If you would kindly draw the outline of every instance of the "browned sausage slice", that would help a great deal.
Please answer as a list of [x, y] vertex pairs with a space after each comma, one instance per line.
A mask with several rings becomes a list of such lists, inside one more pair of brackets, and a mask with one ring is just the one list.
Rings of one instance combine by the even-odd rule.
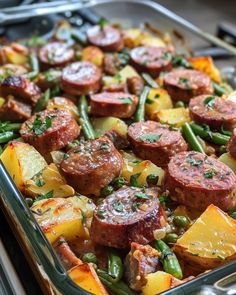
[[107, 25], [102, 28], [100, 28], [102, 27], [97, 25], [87, 30], [87, 38], [90, 44], [94, 45], [101, 48], [102, 50], [107, 51], [120, 51], [123, 47], [124, 46], [123, 39], [119, 30], [109, 25]]
[[64, 91], [69, 94], [74, 95], [86, 95], [90, 93], [96, 93], [99, 89], [101, 85], [101, 80], [102, 76], [99, 68], [90, 62], [83, 61], [85, 62], [76, 62], [69, 65], [63, 69], [62, 75], [61, 86]]
[[124, 92], [102, 92], [104, 93], [94, 94], [96, 95], [91, 95], [90, 103], [91, 109], [91, 114], [101, 116], [112, 116], [120, 118], [128, 118], [133, 115], [136, 109], [136, 107], [138, 103], [138, 97]]
[[74, 51], [72, 48], [68, 48], [68, 47], [65, 43], [59, 42], [51, 42], [42, 47], [39, 51], [39, 59], [41, 63], [44, 68], [55, 67], [61, 67], [72, 61], [74, 57]]
[[173, 100], [177, 101], [179, 100], [187, 102], [193, 97], [203, 94], [212, 94], [213, 92], [212, 84], [210, 78], [204, 73], [199, 71], [186, 69], [179, 69], [171, 72], [165, 75], [164, 80], [164, 88], [166, 89]]
[[236, 128], [235, 130], [234, 128], [233, 133], [231, 137], [229, 142], [228, 143], [227, 148], [231, 156], [236, 159]]
[[34, 146], [41, 154], [46, 155], [51, 151], [60, 149], [66, 146], [68, 143], [77, 138], [80, 132], [80, 128], [75, 120], [69, 112], [62, 110], [56, 109], [58, 110], [46, 110], [42, 112], [36, 114], [22, 124], [20, 131], [20, 133], [24, 141]]
[[8, 95], [12, 95], [17, 98], [19, 98], [32, 105], [35, 105], [42, 94], [38, 86], [29, 80], [23, 77], [13, 76], [8, 76], [0, 85], [0, 94], [4, 97]]
[[129, 92], [135, 95], [140, 96], [143, 90], [144, 86], [144, 82], [142, 78], [138, 76], [135, 76], [127, 79], [127, 84]]
[[131, 50], [130, 56], [131, 60], [131, 64], [140, 72], [146, 72], [148, 73], [155, 78], [156, 77], [158, 77], [161, 72], [163, 72], [171, 70], [172, 66], [172, 62], [171, 61], [172, 57], [171, 52], [172, 54], [172, 50], [169, 48], [160, 48], [152, 46], [144, 46], [142, 47], [137, 47]]
[[108, 185], [115, 177], [119, 176], [122, 168], [123, 162], [122, 157], [119, 153], [115, 148], [113, 144], [107, 137], [102, 137], [95, 140], [91, 140], [83, 142], [81, 142], [79, 146], [68, 151], [67, 156], [61, 163], [61, 170], [67, 181], [71, 185], [80, 193], [86, 195], [99, 195], [101, 189]]
[[139, 157], [143, 159], [147, 159], [151, 161], [157, 165], [163, 167], [167, 165], [171, 157], [179, 152], [187, 150], [187, 145], [182, 136], [180, 131], [171, 130], [169, 126], [161, 124], [157, 122], [151, 121], [144, 122], [140, 122], [131, 124], [128, 129], [128, 138], [131, 144], [133, 145], [134, 151]]
[[0, 108], [0, 120], [4, 121], [23, 122], [28, 119], [29, 119], [31, 115], [32, 109], [30, 105], [24, 103], [17, 100], [12, 96], [8, 95], [5, 102]]
[[211, 157], [208, 157], [201, 153], [191, 151], [189, 152], [183, 152], [178, 154], [173, 157], [168, 165], [167, 171], [164, 183], [164, 186], [170, 193], [171, 198], [179, 203], [196, 209], [205, 210], [209, 204], [213, 204], [226, 211], [236, 205], [236, 177], [232, 170], [223, 163]]
[[201, 95], [190, 100], [189, 108], [191, 117], [195, 122], [208, 124], [210, 126], [215, 129], [220, 129], [221, 125], [227, 129], [233, 130], [234, 127], [236, 127], [236, 103], [230, 100], [229, 100], [215, 96]]
[[95, 211], [90, 231], [92, 240], [99, 244], [111, 247], [120, 248], [127, 248], [132, 241], [142, 244], [146, 244], [153, 240], [153, 231], [160, 228], [166, 224], [165, 214], [162, 207], [160, 205], [157, 197], [158, 193], [157, 188], [152, 188], [144, 190], [140, 188], [121, 187], [122, 188], [108, 196], [97, 208]]

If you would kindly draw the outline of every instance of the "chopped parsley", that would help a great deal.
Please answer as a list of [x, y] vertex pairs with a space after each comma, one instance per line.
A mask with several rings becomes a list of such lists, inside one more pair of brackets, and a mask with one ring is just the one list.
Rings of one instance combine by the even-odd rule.
[[108, 142], [104, 142], [104, 144], [103, 142], [99, 148], [99, 150], [101, 150], [105, 152], [110, 152], [110, 146]]
[[115, 200], [114, 205], [115, 210], [118, 212], [123, 212], [124, 210], [124, 208], [122, 204], [117, 200]]
[[120, 73], [117, 73], [114, 77], [115, 80], [119, 83], [123, 82], [122, 81], [122, 75], [121, 77]]
[[131, 175], [130, 179], [130, 183], [132, 187], [138, 187], [139, 186], [138, 181], [138, 179], [141, 174], [142, 173], [137, 173], [132, 175]]
[[149, 142], [150, 143], [154, 143], [160, 140], [160, 139], [162, 135], [163, 134], [148, 134], [146, 135], [142, 135], [139, 139], [143, 141]]
[[158, 175], [154, 174], [149, 174], [146, 179], [148, 185], [156, 185], [158, 183], [159, 177]]
[[136, 159], [134, 160], [133, 160], [130, 162], [137, 164], [141, 163], [142, 161], [143, 160]]
[[182, 85], [185, 89], [190, 89], [189, 84], [189, 80], [186, 78], [184, 78], [180, 77], [178, 83], [178, 84]]
[[105, 217], [104, 214], [105, 216], [106, 210], [101, 209], [100, 208], [97, 212], [98, 217], [102, 219], [106, 218]]
[[164, 204], [167, 200], [167, 198], [168, 198], [166, 194], [162, 194], [158, 196], [158, 201], [159, 199], [160, 204]]
[[128, 97], [123, 97], [119, 99], [122, 100], [123, 105], [124, 104], [128, 104], [128, 105], [132, 104], [133, 101], [132, 98]]
[[102, 16], [99, 20], [98, 24], [103, 31], [104, 27], [108, 24], [108, 21], [103, 17]]
[[208, 171], [204, 172], [204, 177], [210, 179], [211, 179], [217, 174], [215, 170], [213, 169], [209, 169], [211, 170], [206, 170]]
[[55, 74], [54, 76], [53, 71], [49, 70], [45, 72], [44, 71], [44, 76], [47, 82], [51, 82], [55, 80]]
[[64, 160], [67, 160], [69, 158], [69, 154], [65, 153], [63, 157]]
[[197, 160], [193, 158], [187, 158], [187, 162], [192, 166], [198, 166], [202, 164], [203, 162], [203, 160]]
[[156, 94], [155, 94], [154, 98], [156, 99], [160, 98], [160, 94], [158, 93]]
[[214, 105], [215, 101], [215, 97], [213, 96], [209, 96], [204, 99], [204, 103], [208, 108], [212, 108]]
[[148, 200], [152, 199], [152, 195], [149, 195], [142, 192], [137, 192], [136, 194], [135, 192], [135, 197], [138, 198]]
[[50, 191], [45, 194], [41, 195], [39, 195], [35, 200], [35, 201], [39, 201], [44, 199], [48, 199], [53, 197], [53, 190]]
[[33, 131], [35, 135], [40, 135], [42, 134], [48, 129], [52, 126], [52, 118], [56, 116], [49, 116], [47, 115], [44, 123], [41, 118], [41, 113], [37, 113], [36, 115], [36, 119], [33, 121], [32, 126], [32, 131]]
[[140, 208], [141, 204], [140, 202], [135, 202], [132, 204], [132, 208], [135, 212], [136, 211]]
[[36, 174], [33, 178], [34, 183], [39, 187], [42, 187], [45, 183], [45, 182], [43, 178], [42, 174]]
[[169, 52], [165, 52], [163, 55], [163, 59], [167, 60], [171, 60], [172, 58], [172, 54]]
[[147, 104], [153, 104], [154, 103], [153, 100], [152, 100], [149, 98], [147, 98], [146, 101]]

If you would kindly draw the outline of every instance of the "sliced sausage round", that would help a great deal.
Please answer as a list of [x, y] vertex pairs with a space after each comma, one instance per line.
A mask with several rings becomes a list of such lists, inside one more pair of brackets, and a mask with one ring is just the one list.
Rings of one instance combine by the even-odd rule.
[[227, 129], [233, 130], [234, 127], [236, 127], [236, 103], [230, 100], [215, 96], [201, 95], [190, 100], [189, 108], [191, 117], [194, 121], [202, 124], [204, 123], [215, 129], [220, 129], [222, 125]]
[[97, 25], [87, 30], [87, 38], [89, 43], [98, 47], [105, 51], [120, 51], [124, 46], [123, 37], [122, 39], [121, 33], [119, 30], [109, 25], [102, 27], [98, 25]]
[[133, 76], [135, 77], [127, 78], [127, 85], [129, 92], [135, 95], [140, 96], [143, 90], [144, 86], [144, 82], [142, 78], [138, 76]]
[[172, 50], [169, 48], [160, 48], [152, 46], [144, 46], [140, 47], [137, 47], [131, 50], [130, 54], [131, 64], [140, 72], [146, 72], [148, 73], [155, 78], [156, 77], [158, 77], [161, 72], [163, 72], [171, 70], [172, 66], [172, 61], [171, 63], [172, 57]]
[[43, 155], [47, 155], [50, 151], [57, 150], [63, 148], [72, 141], [77, 138], [80, 132], [80, 127], [75, 120], [68, 111], [61, 110], [57, 109], [58, 110], [46, 110], [42, 112], [37, 113], [28, 120], [23, 123], [20, 130], [20, 133], [24, 141], [32, 145]]
[[124, 92], [104, 92], [99, 94], [91, 95], [90, 99], [91, 113], [91, 114], [101, 116], [112, 116], [120, 118], [128, 118], [133, 115], [136, 109], [138, 102], [138, 97]]
[[128, 248], [132, 241], [142, 244], [146, 244], [153, 240], [153, 231], [162, 228], [166, 222], [165, 214], [162, 207], [160, 205], [157, 197], [158, 193], [157, 188], [152, 188], [146, 189], [138, 188], [122, 187], [122, 188], [108, 196], [95, 210], [90, 232], [92, 240], [97, 243], [106, 246], [118, 248]]
[[151, 161], [158, 166], [165, 167], [168, 163], [171, 157], [179, 152], [187, 150], [187, 145], [180, 132], [172, 130], [169, 126], [161, 124], [157, 122], [151, 121], [147, 121], [145, 122], [140, 122], [131, 124], [128, 129], [128, 138], [134, 149], [135, 154], [141, 158], [146, 159]]
[[116, 54], [107, 54], [104, 56], [103, 63], [104, 72], [109, 75], [113, 76], [117, 74], [120, 69], [121, 65], [121, 62], [118, 54], [114, 53]]
[[4, 98], [8, 95], [12, 95], [17, 98], [19, 98], [30, 104], [34, 106], [36, 104], [42, 93], [41, 92], [37, 85], [36, 85], [28, 79], [23, 77], [14, 76], [10, 76], [3, 80], [3, 81], [0, 85], [0, 93]]
[[0, 120], [5, 121], [19, 122], [23, 122], [31, 117], [32, 107], [29, 105], [23, 102], [21, 102], [16, 99], [12, 96], [10, 96], [10, 95], [6, 97], [6, 101], [5, 102], [0, 108]]
[[69, 184], [75, 188], [75, 190], [82, 194], [87, 195], [94, 195], [99, 196], [101, 189], [108, 185], [114, 178], [120, 175], [123, 164], [122, 156], [119, 153], [115, 148], [113, 144], [107, 137], [102, 137], [95, 140], [89, 140], [81, 143], [76, 147], [72, 149], [67, 152], [67, 157], [61, 163], [61, 170]]
[[39, 51], [39, 59], [41, 63], [44, 68], [55, 67], [61, 67], [72, 61], [74, 58], [74, 51], [72, 48], [68, 48], [68, 47], [65, 43], [59, 42], [51, 42], [42, 47]]
[[236, 159], [236, 128], [235, 130], [234, 128], [233, 133], [230, 139], [230, 140], [227, 145], [227, 148], [231, 156]]
[[84, 62], [76, 62], [69, 65], [63, 69], [61, 83], [61, 88], [67, 93], [73, 95], [86, 95], [90, 93], [96, 93], [100, 89], [101, 85], [101, 80], [102, 76], [101, 71], [98, 67], [90, 62], [82, 61]]
[[164, 182], [164, 188], [168, 190], [171, 198], [181, 204], [200, 210], [205, 210], [209, 204], [213, 204], [226, 211], [236, 205], [236, 177], [232, 170], [223, 163], [216, 159], [194, 151], [184, 152], [175, 155], [170, 161], [167, 170]]
[[171, 97], [175, 102], [179, 100], [187, 102], [193, 97], [203, 94], [212, 94], [213, 92], [212, 84], [210, 78], [204, 73], [196, 70], [184, 69], [177, 69], [165, 75], [164, 80], [164, 87], [168, 92]]

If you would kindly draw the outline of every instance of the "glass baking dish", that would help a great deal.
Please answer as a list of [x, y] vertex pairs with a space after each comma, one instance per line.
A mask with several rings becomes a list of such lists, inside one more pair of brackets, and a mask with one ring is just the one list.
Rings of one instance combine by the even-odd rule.
[[[87, 295], [91, 293], [86, 292], [73, 283], [67, 274], [57, 256], [38, 225], [26, 204], [23, 197], [14, 184], [1, 162], [0, 163], [0, 201], [1, 207], [29, 262], [35, 275], [45, 294]], [[139, 26], [141, 23], [148, 22], [157, 27], [162, 31], [177, 31], [185, 37], [185, 41], [186, 47], [181, 44], [180, 48], [187, 50], [190, 48], [194, 49], [197, 46], [204, 46], [209, 44], [209, 34], [206, 34], [208, 37], [204, 37], [205, 32], [199, 33], [196, 31], [196, 27], [188, 23], [177, 24], [175, 19], [169, 15], [169, 17], [158, 12], [160, 6], [153, 1], [137, 0], [122, 1], [102, 0], [94, 0], [89, 3], [89, 7], [99, 15], [105, 17], [113, 22], [121, 23], [125, 26]], [[205, 284], [210, 285], [214, 284], [219, 290], [219, 287], [216, 282], [226, 276], [232, 273], [236, 270], [236, 261], [202, 275], [184, 284], [163, 293], [164, 294], [197, 294], [201, 286]]]

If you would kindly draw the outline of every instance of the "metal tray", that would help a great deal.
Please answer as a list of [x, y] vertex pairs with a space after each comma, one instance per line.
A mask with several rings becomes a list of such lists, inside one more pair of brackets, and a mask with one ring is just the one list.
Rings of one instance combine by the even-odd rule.
[[[0, 163], [0, 205], [13, 231], [16, 236], [35, 275], [45, 294], [86, 295], [90, 294], [80, 288], [70, 279], [54, 251], [41, 230], [26, 204], [22, 195], [18, 190], [1, 162]], [[164, 31], [171, 31], [175, 28], [184, 35], [186, 39], [186, 44], [194, 48], [196, 44], [201, 45], [206, 44], [206, 38], [204, 38], [204, 32], [200, 33], [196, 31], [194, 26], [189, 27], [189, 23], [180, 25], [175, 22], [173, 18], [171, 20], [157, 11], [161, 8], [154, 1], [136, 0], [122, 1], [102, 0], [93, 0], [89, 5], [97, 14], [105, 17], [113, 22], [120, 22], [126, 26], [131, 26], [138, 25], [142, 22], [148, 21], [159, 28]], [[233, 273], [236, 269], [236, 261], [229, 264], [202, 275], [184, 284], [162, 293], [166, 295], [175, 294], [197, 294], [200, 287], [204, 284], [213, 284], [223, 277]], [[93, 15], [89, 16], [86, 12], [86, 17], [91, 23], [96, 22]]]

